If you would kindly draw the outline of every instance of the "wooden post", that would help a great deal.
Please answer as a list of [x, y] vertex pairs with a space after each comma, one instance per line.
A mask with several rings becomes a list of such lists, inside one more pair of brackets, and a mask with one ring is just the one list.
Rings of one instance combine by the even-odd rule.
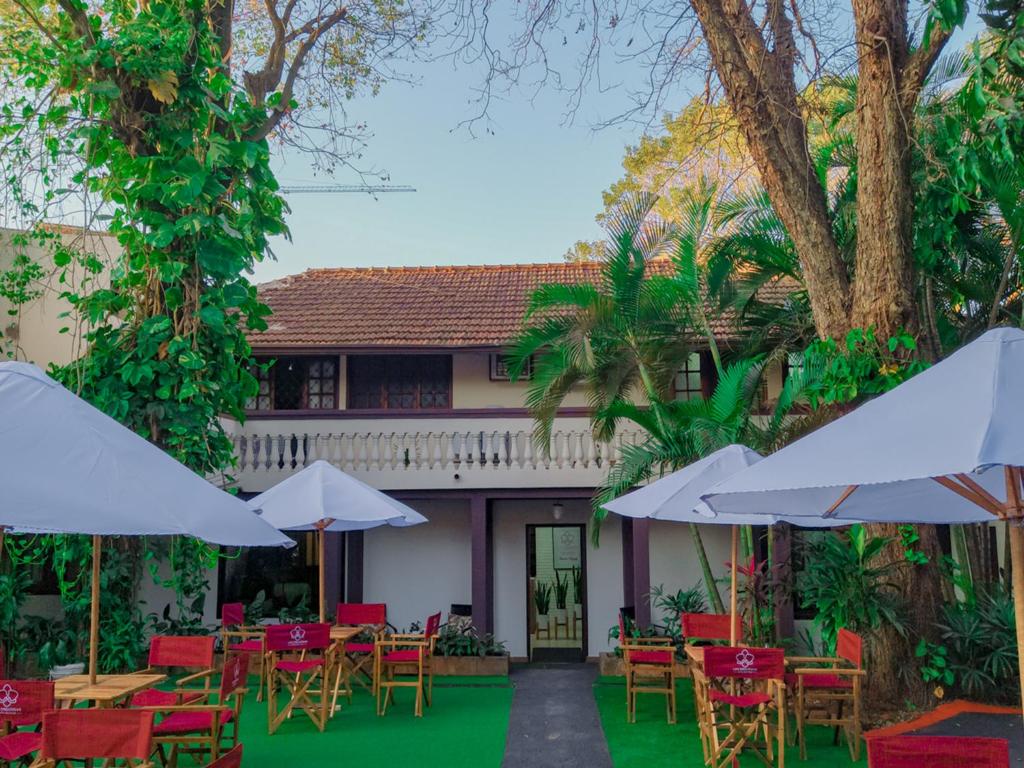
[[1015, 624], [1018, 649], [1018, 661], [1022, 700], [1022, 712], [1024, 712], [1024, 528], [1022, 528], [1024, 510], [1022, 506], [1020, 490], [1021, 470], [1016, 467], [1005, 467], [1005, 474], [1007, 497], [1008, 517], [1007, 534], [1009, 538], [1012, 567], [1012, 586], [1015, 611]]
[[737, 643], [737, 626], [738, 602], [737, 597], [738, 585], [737, 566], [739, 554], [738, 548], [739, 526], [731, 526], [732, 531], [731, 546], [731, 584], [730, 607], [730, 645], [735, 647]]
[[91, 590], [90, 640], [89, 655], [89, 678], [91, 684], [95, 684], [97, 679], [97, 669], [99, 634], [100, 608], [100, 571], [102, 539], [100, 535], [93, 535], [92, 540], [93, 552]]

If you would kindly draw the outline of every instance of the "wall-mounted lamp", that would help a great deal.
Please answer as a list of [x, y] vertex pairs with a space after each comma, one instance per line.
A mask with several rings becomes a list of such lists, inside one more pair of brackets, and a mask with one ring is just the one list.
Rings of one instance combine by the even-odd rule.
[[552, 506], [552, 515], [555, 521], [561, 520], [564, 512], [564, 505], [560, 502], [554, 502]]

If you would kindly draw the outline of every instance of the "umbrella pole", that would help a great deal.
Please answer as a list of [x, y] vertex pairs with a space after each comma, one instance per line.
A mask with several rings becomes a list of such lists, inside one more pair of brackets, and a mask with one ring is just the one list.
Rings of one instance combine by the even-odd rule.
[[95, 534], [92, 538], [93, 553], [92, 558], [91, 598], [90, 633], [89, 660], [89, 674], [90, 684], [95, 684], [97, 679], [97, 668], [99, 633], [100, 584], [101, 536]]
[[730, 643], [734, 648], [737, 644], [737, 617], [738, 610], [737, 599], [738, 581], [737, 572], [739, 526], [733, 525], [731, 528], [731, 584], [730, 607]]
[[1010, 565], [1015, 612], [1015, 626], [1018, 649], [1018, 661], [1022, 701], [1022, 711], [1024, 711], [1024, 532], [1022, 514], [1024, 507], [1021, 497], [1021, 468], [1007, 466], [1004, 470], [1008, 510], [1007, 529], [1011, 559]]
[[325, 594], [325, 585], [326, 581], [325, 574], [325, 536], [324, 527], [318, 528], [318, 555], [319, 577], [319, 617], [320, 623], [325, 623], [326, 619]]

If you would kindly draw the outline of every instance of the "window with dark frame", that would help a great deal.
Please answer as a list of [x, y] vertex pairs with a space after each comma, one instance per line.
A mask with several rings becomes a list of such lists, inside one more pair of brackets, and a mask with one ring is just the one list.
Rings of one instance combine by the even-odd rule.
[[699, 352], [693, 352], [688, 356], [681, 369], [677, 372], [674, 382], [674, 394], [676, 400], [690, 400], [703, 396], [703, 386], [701, 378], [701, 356]]
[[420, 410], [446, 409], [451, 407], [451, 382], [452, 372], [451, 355], [361, 355], [348, 357], [348, 409]]
[[[491, 381], [511, 381], [510, 370], [510, 356], [502, 354], [491, 354], [490, 357], [489, 377]], [[532, 378], [533, 357], [527, 359], [520, 375], [519, 380], [528, 380]]]
[[287, 357], [259, 359], [260, 366], [252, 371], [259, 384], [258, 395], [248, 401], [247, 408], [252, 411], [264, 412], [302, 410], [332, 410], [337, 408], [338, 365], [337, 358], [326, 356]]

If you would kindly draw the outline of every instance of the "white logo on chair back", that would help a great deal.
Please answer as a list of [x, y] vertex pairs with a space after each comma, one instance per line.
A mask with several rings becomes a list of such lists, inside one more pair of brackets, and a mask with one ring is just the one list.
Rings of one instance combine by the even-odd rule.
[[755, 662], [755, 657], [748, 649], [744, 648], [736, 655], [736, 664], [741, 670], [748, 671], [752, 668]]
[[306, 636], [306, 632], [303, 627], [297, 625], [291, 630], [290, 634], [292, 642], [291, 645], [301, 645], [305, 644]]
[[16, 707], [19, 697], [19, 692], [9, 684], [4, 684], [0, 689], [0, 712], [7, 714], [20, 712], [20, 708]]

